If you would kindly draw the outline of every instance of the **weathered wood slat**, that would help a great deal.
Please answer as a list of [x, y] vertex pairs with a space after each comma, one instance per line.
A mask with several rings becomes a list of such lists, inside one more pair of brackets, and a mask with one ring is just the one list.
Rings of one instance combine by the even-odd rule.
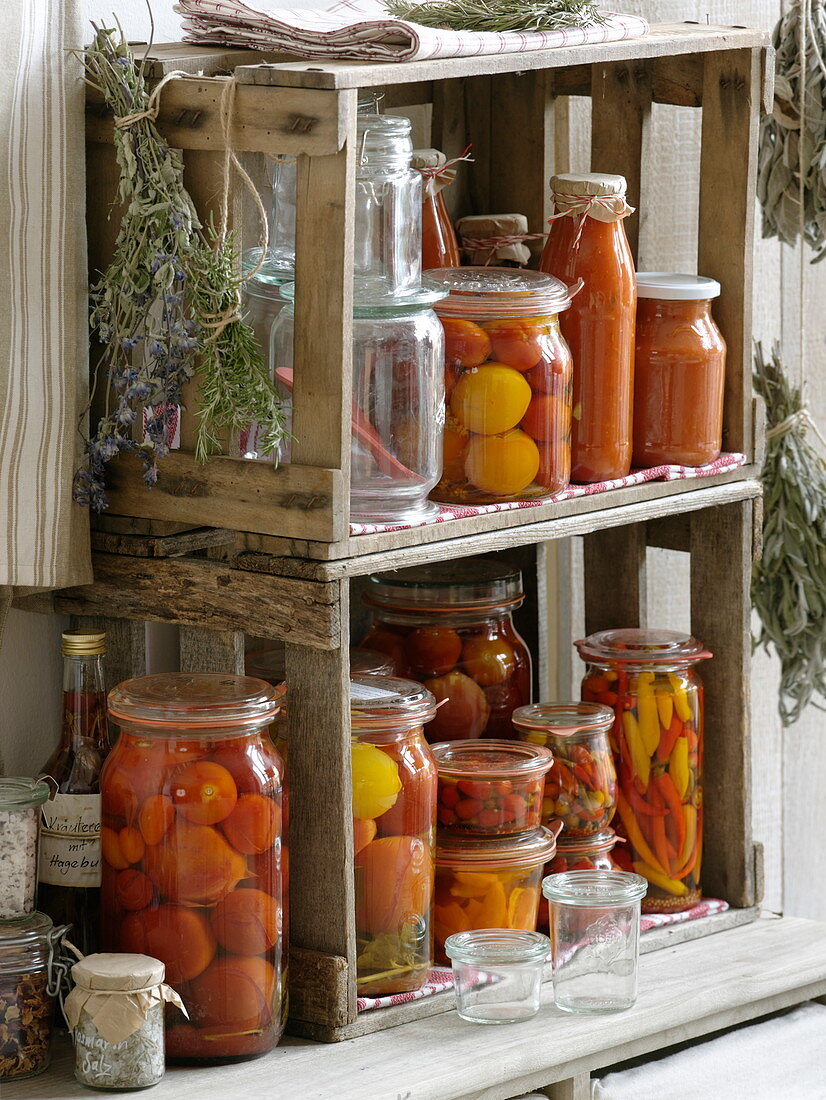
[[106, 653], [104, 659], [105, 684], [107, 692], [123, 681], [131, 678], [144, 676], [147, 670], [146, 663], [145, 625], [143, 621], [119, 619], [105, 615], [91, 616], [72, 616], [71, 625], [75, 628], [104, 631], [106, 635]]
[[605, 629], [642, 627], [647, 625], [646, 560], [646, 537], [644, 524], [634, 524], [591, 533], [584, 539], [585, 593], [585, 627], [588, 634]]
[[182, 625], [179, 629], [180, 672], [227, 673], [244, 675], [244, 636], [242, 632], [208, 630], [198, 627]]
[[[702, 103], [703, 55], [684, 55], [646, 59], [646, 63], [650, 76], [651, 93], [653, 102], [698, 108]], [[592, 78], [593, 66], [581, 65], [557, 70], [553, 72], [554, 91], [557, 96], [566, 95], [591, 96]]]
[[235, 543], [235, 533], [221, 528], [204, 527], [178, 534], [158, 536], [150, 535], [119, 534], [93, 530], [91, 534], [92, 548], [98, 551], [123, 554], [141, 557], [163, 557], [184, 556], [195, 551], [218, 547], [229, 547]]

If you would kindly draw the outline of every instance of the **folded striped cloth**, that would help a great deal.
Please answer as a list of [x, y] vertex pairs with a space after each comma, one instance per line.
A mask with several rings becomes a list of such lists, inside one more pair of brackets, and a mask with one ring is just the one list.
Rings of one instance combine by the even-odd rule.
[[623, 40], [648, 34], [648, 22], [637, 16], [606, 12], [606, 22], [592, 27], [540, 32], [487, 32], [455, 31], [426, 27], [390, 17], [382, 0], [344, 0], [325, 10], [277, 8], [234, 0], [179, 0], [174, 9], [182, 15], [186, 41], [204, 45], [239, 46], [267, 51], [292, 53], [308, 59], [402, 61], [534, 51], [564, 46]]

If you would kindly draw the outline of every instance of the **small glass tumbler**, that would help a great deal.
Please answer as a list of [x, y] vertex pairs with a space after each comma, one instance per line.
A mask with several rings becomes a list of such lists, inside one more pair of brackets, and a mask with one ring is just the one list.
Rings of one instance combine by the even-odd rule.
[[543, 880], [543, 892], [549, 903], [554, 983], [555, 1006], [565, 1011], [593, 1014], [609, 1013], [630, 1008], [636, 1002], [641, 898], [645, 895], [648, 883], [641, 875], [619, 871], [579, 870], [550, 875]]
[[486, 1024], [514, 1023], [533, 1017], [539, 1010], [543, 967], [550, 950], [550, 941], [545, 935], [531, 931], [496, 928], [473, 930], [450, 935], [444, 948], [452, 963], [459, 1017], [470, 1022]]

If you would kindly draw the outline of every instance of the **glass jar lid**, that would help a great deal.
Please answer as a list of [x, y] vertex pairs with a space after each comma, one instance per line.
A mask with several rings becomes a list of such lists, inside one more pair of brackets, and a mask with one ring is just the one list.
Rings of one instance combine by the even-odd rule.
[[648, 881], [641, 876], [630, 872], [597, 869], [567, 871], [550, 875], [543, 879], [542, 886], [543, 893], [547, 900], [580, 907], [593, 908], [609, 907], [626, 904], [639, 900], [647, 893]]
[[28, 777], [0, 777], [0, 810], [6, 811], [15, 810], [21, 810], [42, 805], [49, 798], [50, 792], [49, 786], [45, 781], [33, 779]]
[[439, 562], [369, 576], [368, 589], [363, 598], [371, 606], [435, 611], [478, 610], [518, 606], [524, 597], [521, 571], [484, 557]]
[[[445, 298], [447, 292], [428, 280], [423, 280], [420, 285], [400, 292], [390, 293], [369, 285], [365, 286], [355, 285], [354, 290], [353, 317], [357, 319], [387, 319], [394, 317], [414, 314], [429, 310], [438, 302]], [[292, 304], [295, 299], [295, 283], [291, 281], [279, 287], [280, 297]]]
[[661, 664], [665, 667], [687, 667], [712, 655], [700, 641], [687, 634], [675, 631], [655, 629], [617, 629], [598, 632], [574, 643], [582, 659], [586, 662], [611, 665], [619, 663], [632, 667], [644, 667]]
[[66, 931], [66, 926], [55, 927], [50, 917], [42, 912], [36, 911], [12, 922], [0, 922], [0, 974], [18, 974], [22, 969], [41, 972], [50, 969], [56, 945]]
[[452, 836], [446, 833], [438, 837], [435, 858], [436, 866], [449, 866], [470, 865], [475, 871], [487, 867], [538, 866], [553, 858], [557, 849], [556, 838], [563, 824], [557, 821], [551, 828], [540, 826], [522, 833], [505, 837]]
[[403, 117], [364, 111], [357, 114], [358, 152], [357, 174], [360, 169], [374, 167], [400, 167], [409, 166], [412, 155], [411, 121]]
[[103, 655], [106, 651], [106, 637], [105, 632], [77, 629], [64, 631], [61, 637], [62, 655], [82, 656]]
[[452, 934], [445, 940], [444, 950], [448, 957], [461, 962], [479, 966], [537, 962], [542, 963], [549, 957], [551, 946], [549, 938], [541, 933], [527, 930], [497, 928], [493, 929], [478, 929]]
[[469, 267], [435, 269], [428, 272], [427, 278], [449, 294], [435, 309], [440, 316], [466, 318], [488, 318], [557, 315], [571, 305], [571, 294], [565, 283], [554, 277], [534, 270], [497, 267]]
[[374, 730], [378, 731], [389, 728], [407, 728], [430, 721], [436, 713], [436, 698], [422, 685], [413, 681], [398, 678], [372, 675], [357, 675], [350, 678], [351, 725], [354, 733]]
[[638, 272], [636, 276], [638, 298], [674, 301], [691, 301], [706, 300], [718, 297], [721, 293], [721, 285], [718, 281], [708, 277], [675, 273], [657, 272]]
[[510, 778], [525, 779], [542, 777], [553, 766], [553, 755], [548, 748], [520, 742], [490, 739], [473, 739], [431, 744], [431, 750], [436, 760], [439, 775], [459, 778], [469, 776], [476, 778], [506, 779]]
[[558, 853], [567, 855], [580, 854], [599, 854], [608, 852], [614, 848], [619, 839], [614, 829], [609, 827], [600, 832], [589, 836], [568, 836], [563, 833], [558, 840]]
[[184, 727], [190, 729], [223, 729], [260, 727], [273, 719], [279, 710], [279, 694], [276, 688], [258, 679], [238, 675], [214, 673], [164, 673], [133, 679], [121, 683], [109, 693], [109, 713], [117, 723], [136, 725], [147, 731], [156, 726], [159, 733]]
[[614, 711], [605, 704], [570, 702], [572, 703], [540, 703], [523, 706], [515, 709], [512, 715], [512, 723], [517, 730], [536, 731], [557, 737], [574, 737], [579, 734], [603, 731], [611, 727], [615, 719]]

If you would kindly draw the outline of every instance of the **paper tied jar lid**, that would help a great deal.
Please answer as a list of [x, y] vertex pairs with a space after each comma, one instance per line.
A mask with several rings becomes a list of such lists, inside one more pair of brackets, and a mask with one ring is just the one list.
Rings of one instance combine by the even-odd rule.
[[84, 989], [99, 992], [129, 992], [147, 989], [162, 984], [165, 978], [165, 966], [163, 962], [155, 958], [142, 954], [118, 953], [97, 953], [85, 957], [73, 966], [71, 972], [76, 985]]
[[587, 197], [624, 196], [627, 190], [626, 177], [616, 174], [592, 173], [566, 173], [554, 175], [551, 179], [550, 184], [554, 196]]
[[622, 175], [591, 173], [568, 173], [556, 175], [551, 178], [551, 190], [556, 212], [551, 220], [567, 215], [588, 217], [601, 222], [616, 222], [633, 213], [633, 208], [626, 201], [627, 182]]

